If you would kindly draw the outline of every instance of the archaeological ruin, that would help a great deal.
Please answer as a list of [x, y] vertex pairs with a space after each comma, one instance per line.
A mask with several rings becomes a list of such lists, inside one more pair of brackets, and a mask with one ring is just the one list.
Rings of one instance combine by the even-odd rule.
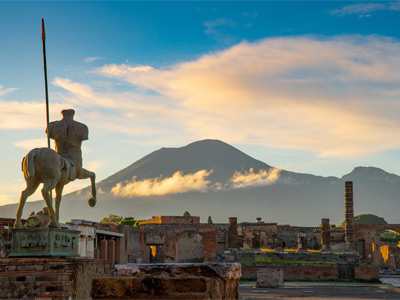
[[[1, 297], [17, 298], [26, 296], [45, 297], [75, 297], [92, 294], [98, 299], [114, 297], [105, 287], [112, 285], [126, 295], [147, 286], [150, 277], [153, 285], [158, 284], [176, 298], [191, 297], [188, 291], [180, 293], [177, 286], [190, 283], [205, 295], [218, 292], [222, 297], [236, 293], [236, 284], [240, 277], [255, 280], [259, 277], [260, 285], [281, 284], [279, 278], [286, 280], [347, 280], [352, 279], [377, 280], [382, 269], [393, 273], [400, 268], [400, 249], [397, 244], [381, 241], [379, 233], [389, 230], [400, 232], [400, 224], [354, 224], [353, 182], [345, 182], [345, 227], [330, 224], [330, 220], [326, 218], [321, 219], [321, 225], [317, 227], [304, 227], [265, 222], [260, 217], [253, 222], [238, 222], [238, 217], [230, 217], [227, 223], [201, 223], [198, 216], [156, 216], [151, 219], [138, 222], [138, 226], [118, 224], [106, 224], [90, 221], [73, 219], [69, 224], [62, 224], [62, 228], [79, 231], [79, 257], [73, 259], [49, 258], [8, 258], [11, 248], [13, 219], [0, 219], [0, 279]], [[186, 270], [176, 269], [183, 264], [190, 264], [197, 277]], [[278, 283], [269, 283], [260, 279], [267, 278], [266, 268]], [[181, 276], [172, 283], [165, 274], [176, 274]], [[213, 282], [220, 280], [221, 284], [214, 286], [206, 280], [213, 278]], [[148, 299], [156, 299], [155, 291], [149, 291]], [[155, 270], [149, 271], [148, 266], [155, 266]], [[86, 280], [76, 280], [82, 276]]]

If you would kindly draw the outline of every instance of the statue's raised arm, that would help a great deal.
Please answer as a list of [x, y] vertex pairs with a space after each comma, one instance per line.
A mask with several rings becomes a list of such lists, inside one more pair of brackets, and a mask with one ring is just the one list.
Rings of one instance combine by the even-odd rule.
[[[61, 111], [63, 116], [62, 120], [49, 123], [49, 137], [55, 140], [56, 151], [48, 148], [37, 148], [32, 150], [23, 158], [22, 167], [27, 187], [21, 194], [19, 206], [16, 215], [15, 228], [22, 227], [21, 219], [23, 208], [28, 197], [34, 193], [38, 187], [40, 183], [43, 183], [42, 194], [48, 208], [51, 220], [50, 226], [59, 228], [59, 211], [63, 188], [68, 183], [76, 179], [85, 179], [90, 178], [91, 182], [92, 197], [89, 201], [89, 205], [93, 207], [96, 203], [95, 173], [87, 170], [82, 167], [82, 153], [81, 149], [82, 141], [88, 140], [88, 127], [84, 124], [78, 122], [73, 119], [76, 111], [69, 109]], [[50, 193], [54, 188], [56, 192], [55, 208], [53, 209]]]

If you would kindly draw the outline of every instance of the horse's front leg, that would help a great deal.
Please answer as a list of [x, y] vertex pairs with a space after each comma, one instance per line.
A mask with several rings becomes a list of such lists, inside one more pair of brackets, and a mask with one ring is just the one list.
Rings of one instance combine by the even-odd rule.
[[60, 205], [62, 197], [62, 193], [63, 191], [64, 185], [58, 184], [55, 189], [56, 193], [55, 204], [55, 214], [57, 222], [59, 222], [59, 213]]
[[95, 173], [82, 168], [82, 169], [78, 177], [78, 179], [85, 179], [90, 178], [91, 182], [91, 189], [92, 197], [93, 198], [89, 199], [89, 205], [92, 207], [94, 207], [97, 201], [96, 194], [95, 175]]
[[27, 180], [27, 186], [25, 190], [21, 193], [20, 201], [16, 214], [16, 219], [14, 224], [14, 228], [22, 228], [23, 226], [21, 220], [22, 215], [24, 206], [28, 197], [32, 195], [36, 190], [40, 183]]
[[60, 228], [60, 226], [52, 205], [52, 200], [50, 196], [50, 191], [56, 187], [57, 181], [53, 180], [48, 180], [44, 182], [42, 190], [42, 195], [45, 201], [48, 208], [51, 219], [50, 227], [53, 227]]

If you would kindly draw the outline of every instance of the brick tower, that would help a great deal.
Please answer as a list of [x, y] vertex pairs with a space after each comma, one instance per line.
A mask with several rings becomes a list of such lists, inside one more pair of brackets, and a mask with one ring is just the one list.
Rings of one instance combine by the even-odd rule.
[[345, 183], [345, 236], [346, 250], [349, 251], [355, 251], [354, 242], [354, 214], [353, 193], [353, 183], [352, 181], [348, 181], [346, 182]]

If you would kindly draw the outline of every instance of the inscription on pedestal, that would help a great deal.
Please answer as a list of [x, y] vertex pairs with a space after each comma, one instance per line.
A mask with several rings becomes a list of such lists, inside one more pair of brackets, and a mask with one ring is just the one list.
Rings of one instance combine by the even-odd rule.
[[12, 229], [13, 236], [12, 249], [10, 257], [43, 257], [66, 256], [78, 256], [79, 231], [53, 228], [25, 228], [21, 229]]

